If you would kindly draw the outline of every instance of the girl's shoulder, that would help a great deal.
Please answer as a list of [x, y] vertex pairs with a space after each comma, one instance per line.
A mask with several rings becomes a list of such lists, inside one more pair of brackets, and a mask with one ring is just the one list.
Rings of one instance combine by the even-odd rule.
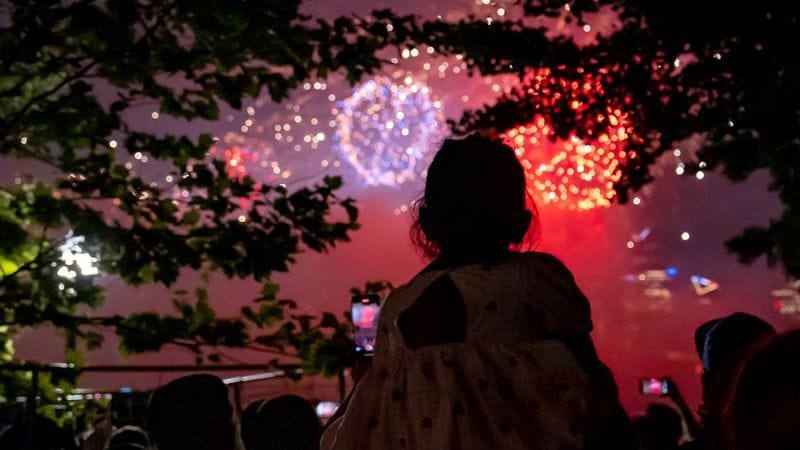
[[523, 265], [527, 268], [536, 272], [541, 273], [556, 277], [563, 278], [567, 280], [573, 280], [574, 278], [571, 272], [561, 260], [555, 256], [549, 253], [533, 251], [517, 253], [511, 262]]
[[561, 260], [549, 253], [533, 251], [526, 252], [511, 252], [505, 257], [497, 261], [467, 264], [456, 266], [437, 266], [435, 262], [429, 265], [403, 285], [398, 288], [399, 293], [413, 293], [421, 289], [440, 276], [446, 273], [455, 274], [460, 278], [476, 275], [484, 277], [492, 273], [497, 274], [507, 272], [516, 277], [528, 275], [534, 278], [544, 278], [552, 280], [560, 280], [567, 283], [575, 281], [571, 272]]
[[419, 273], [407, 282], [397, 287], [391, 291], [385, 300], [382, 309], [382, 314], [388, 309], [397, 314], [408, 306], [437, 278], [442, 275], [443, 271], [424, 271]]
[[491, 263], [471, 264], [454, 267], [430, 269], [426, 268], [417, 274], [404, 284], [398, 287], [392, 292], [387, 300], [394, 300], [396, 304], [398, 299], [415, 299], [434, 281], [443, 275], [448, 274], [452, 276], [456, 284], [467, 283], [470, 279], [475, 282], [467, 284], [491, 284], [493, 279], [505, 283], [510, 278], [518, 281], [516, 285], [521, 287], [531, 284], [540, 285], [544, 283], [550, 285], [564, 287], [574, 285], [575, 281], [571, 272], [558, 258], [548, 253], [532, 251], [528, 252], [517, 252], [511, 253], [503, 260]]

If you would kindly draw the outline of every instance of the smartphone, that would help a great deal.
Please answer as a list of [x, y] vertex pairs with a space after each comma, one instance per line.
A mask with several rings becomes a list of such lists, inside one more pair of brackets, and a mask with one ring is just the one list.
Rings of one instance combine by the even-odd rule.
[[317, 416], [322, 419], [328, 419], [334, 415], [339, 406], [338, 402], [332, 402], [324, 401], [318, 403], [315, 408]]
[[669, 394], [669, 384], [667, 379], [652, 378], [640, 379], [640, 391], [642, 395], [664, 396]]
[[353, 334], [355, 349], [357, 353], [367, 356], [372, 355], [374, 351], [380, 308], [380, 298], [377, 294], [355, 295], [351, 300], [351, 314], [353, 325]]

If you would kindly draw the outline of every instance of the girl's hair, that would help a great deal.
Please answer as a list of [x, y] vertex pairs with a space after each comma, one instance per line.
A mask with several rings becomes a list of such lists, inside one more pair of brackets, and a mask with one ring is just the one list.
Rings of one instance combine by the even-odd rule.
[[[473, 135], [461, 140], [449, 139], [445, 141], [428, 169], [425, 192], [412, 206], [413, 223], [410, 231], [412, 242], [423, 255], [432, 259], [440, 255], [443, 249], [450, 251], [479, 251], [510, 247], [515, 250], [530, 250], [534, 244], [539, 231], [539, 219], [537, 210], [532, 198], [527, 191], [524, 171], [512, 149], [498, 140]], [[532, 217], [528, 231], [519, 229], [520, 217], [528, 210]]]

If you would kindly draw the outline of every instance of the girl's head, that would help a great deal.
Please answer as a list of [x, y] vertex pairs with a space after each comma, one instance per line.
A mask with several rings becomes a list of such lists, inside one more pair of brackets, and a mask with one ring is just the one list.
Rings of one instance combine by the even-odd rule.
[[473, 135], [461, 140], [447, 139], [436, 155], [428, 170], [424, 196], [417, 203], [417, 217], [412, 230], [412, 239], [417, 247], [428, 256], [433, 258], [442, 254], [481, 257], [489, 257], [501, 254], [513, 244], [520, 244], [528, 233], [535, 233], [538, 228], [538, 219], [534, 205], [527, 193], [524, 172], [512, 149], [499, 141]]

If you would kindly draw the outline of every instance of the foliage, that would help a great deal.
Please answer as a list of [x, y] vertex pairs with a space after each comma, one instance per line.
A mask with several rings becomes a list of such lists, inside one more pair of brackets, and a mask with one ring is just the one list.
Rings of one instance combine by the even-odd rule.
[[[519, 88], [478, 110], [468, 112], [451, 126], [457, 133], [482, 132], [497, 133], [528, 122], [536, 114], [543, 116], [561, 138], [575, 132], [580, 138], [596, 135], [613, 125], [606, 119], [609, 111], [626, 104], [634, 129], [627, 146], [637, 154], [621, 168], [621, 178], [615, 187], [620, 202], [626, 202], [629, 194], [653, 181], [653, 167], [660, 156], [691, 137], [702, 136], [702, 145], [686, 172], [718, 169], [733, 182], [743, 180], [758, 170], [767, 169], [771, 178], [770, 189], [778, 193], [784, 212], [766, 227], [749, 228], [726, 244], [745, 264], [765, 255], [769, 264], [780, 263], [788, 275], [800, 278], [800, 199], [799, 192], [800, 142], [796, 134], [800, 121], [800, 57], [791, 43], [800, 30], [800, 7], [794, 2], [726, 2], [717, 0], [699, 3], [686, 0], [671, 2], [604, 0], [527, 0], [521, 3], [524, 14], [517, 20], [425, 24], [420, 41], [435, 45], [440, 52], [462, 54], [471, 70], [484, 74], [511, 73], [523, 76], [539, 68], [550, 68], [557, 77], [580, 84], [586, 74], [602, 74], [603, 95], [573, 106], [566, 95], [550, 103]], [[590, 45], [579, 46], [566, 35], [552, 35], [549, 29], [531, 27], [532, 19], [553, 18], [572, 24], [577, 34], [590, 14], [611, 14], [618, 22]]]
[[[244, 99], [266, 94], [278, 102], [303, 81], [341, 71], [353, 82], [383, 63], [373, 53], [390, 43], [382, 38], [358, 36], [357, 18], [314, 22], [298, 14], [299, 1], [208, 1], [200, 9], [195, 2], [126, 0], [96, 1], [2, 1], [4, 16], [0, 34], [0, 158], [36, 173], [21, 185], [0, 186], [0, 325], [11, 326], [8, 332], [47, 323], [65, 331], [69, 349], [77, 348], [77, 338], [94, 348], [103, 342], [98, 327], [113, 327], [127, 352], [153, 351], [166, 343], [192, 348], [190, 342], [238, 347], [246, 342], [243, 320], [217, 320], [201, 290], [177, 295], [177, 316], [163, 318], [147, 312], [125, 317], [102, 317], [89, 313], [103, 303], [103, 290], [93, 275], [63, 261], [63, 247], [79, 236], [83, 253], [94, 256], [99, 272], [135, 286], [153, 283], [172, 286], [183, 269], [219, 273], [229, 278], [251, 278], [268, 286], [271, 273], [285, 271], [303, 249], [323, 252], [346, 240], [357, 227], [358, 212], [353, 200], [336, 197], [342, 181], [334, 176], [290, 193], [285, 187], [257, 184], [251, 179], [229, 179], [221, 161], [209, 161], [206, 154], [213, 141], [209, 135], [191, 136], [147, 133], [134, 127], [126, 114], [134, 107], [149, 104], [162, 115], [189, 120], [215, 121], [224, 107], [240, 109]], [[315, 353], [306, 342], [339, 325], [327, 315], [319, 325], [299, 316], [291, 319], [297, 328], [284, 327], [288, 344], [301, 347], [301, 357]], [[163, 188], [132, 172], [122, 162], [126, 153], [146, 155], [175, 178], [173, 185]], [[269, 326], [290, 304], [265, 299], [258, 299], [247, 325]], [[173, 197], [175, 188], [188, 195]]]
[[[72, 429], [83, 429], [80, 425], [88, 425], [82, 421], [80, 415], [92, 409], [96, 409], [103, 406], [103, 400], [85, 399], [78, 401], [69, 401], [66, 394], [74, 390], [77, 372], [73, 370], [61, 370], [51, 371], [47, 370], [38, 372], [37, 377], [38, 394], [41, 406], [37, 412], [42, 416], [50, 418], [61, 426], [68, 426]], [[0, 371], [0, 406], [14, 405], [17, 398], [30, 396], [34, 376], [32, 371]], [[15, 363], [14, 355], [13, 334], [10, 326], [0, 326], [0, 364], [6, 364]], [[73, 352], [68, 359], [75, 367], [79, 366], [79, 355]]]
[[[133, 352], [158, 351], [166, 343], [182, 346], [192, 351], [201, 362], [205, 358], [216, 363], [226, 356], [222, 348], [244, 348], [263, 352], [274, 358], [269, 361], [277, 367], [288, 362], [301, 361], [304, 374], [333, 376], [352, 366], [355, 357], [350, 322], [349, 311], [339, 318], [333, 313], [325, 312], [318, 317], [297, 313], [297, 302], [279, 297], [279, 286], [266, 281], [254, 305], [243, 306], [238, 317], [225, 319], [217, 317], [215, 312], [208, 306], [204, 288], [198, 288], [195, 306], [185, 300], [186, 292], [179, 291], [174, 305], [181, 313], [177, 316], [166, 316], [147, 312], [135, 314], [127, 318], [119, 327], [126, 351]], [[394, 288], [391, 282], [383, 280], [366, 282], [364, 288], [351, 288], [353, 294], [378, 294], [384, 299]]]
[[[24, 376], [20, 376], [12, 372], [0, 372], [0, 398], [7, 399], [15, 397], [27, 391], [29, 383]], [[4, 364], [11, 363], [14, 359], [14, 348], [13, 337], [8, 326], [2, 326], [0, 329], [0, 364]]]

